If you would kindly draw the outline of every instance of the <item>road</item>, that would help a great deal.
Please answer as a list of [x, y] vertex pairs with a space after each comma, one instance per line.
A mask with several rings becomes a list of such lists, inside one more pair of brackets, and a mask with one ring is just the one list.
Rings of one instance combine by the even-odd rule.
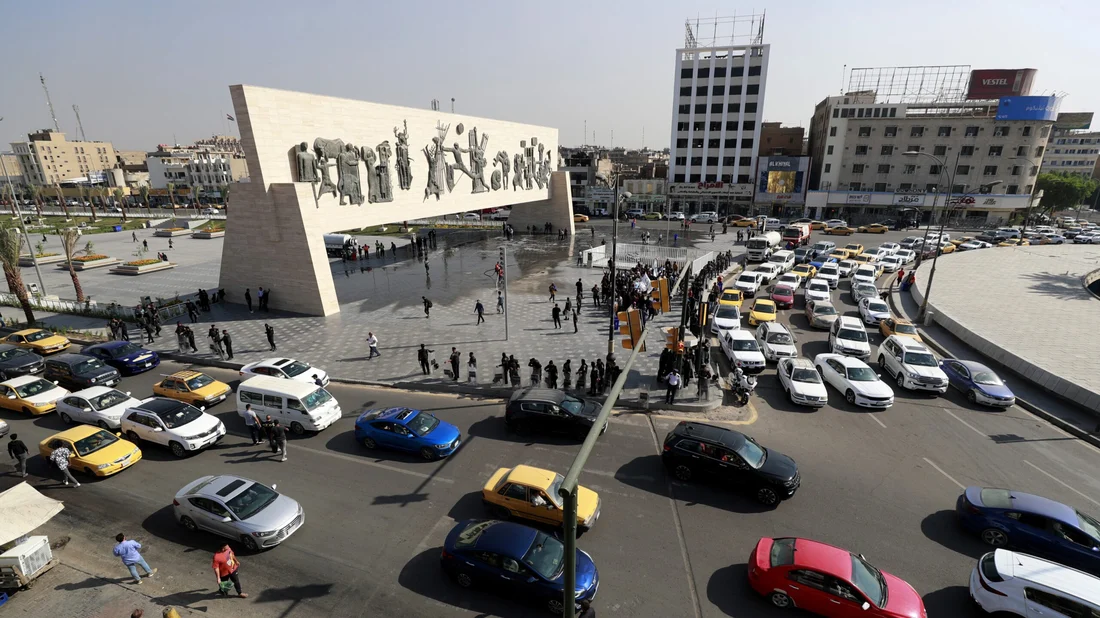
[[[75, 534], [101, 538], [126, 530], [143, 541], [160, 579], [142, 591], [161, 602], [200, 607], [214, 615], [228, 606], [236, 616], [410, 616], [540, 615], [541, 610], [483, 592], [458, 590], [438, 570], [439, 546], [455, 520], [485, 516], [478, 491], [495, 469], [523, 463], [565, 472], [579, 444], [555, 439], [520, 440], [504, 431], [501, 401], [333, 384], [330, 389], [344, 409], [344, 419], [317, 435], [291, 439], [288, 462], [279, 462], [244, 438], [244, 427], [229, 401], [209, 410], [223, 419], [232, 434], [214, 448], [180, 461], [154, 445], [144, 448], [145, 460], [115, 477], [87, 483], [78, 489], [61, 487], [38, 456], [31, 459], [32, 484], [67, 503], [59, 520]], [[599, 615], [739, 617], [798, 615], [777, 611], [751, 593], [745, 581], [745, 560], [759, 536], [806, 536], [863, 553], [872, 563], [909, 581], [924, 597], [931, 617], [968, 616], [966, 580], [984, 546], [955, 528], [951, 511], [962, 486], [971, 484], [1002, 486], [1045, 495], [1093, 513], [1100, 513], [1100, 483], [1089, 475], [1100, 463], [1098, 452], [1015, 407], [1002, 413], [974, 408], [954, 391], [941, 398], [900, 392], [892, 409], [873, 413], [849, 406], [832, 390], [830, 405], [814, 413], [787, 402], [769, 366], [754, 397], [755, 423], [738, 428], [797, 460], [803, 479], [799, 493], [773, 510], [763, 509], [749, 498], [709, 484], [675, 482], [660, 467], [659, 445], [679, 417], [623, 413], [614, 417], [580, 480], [605, 500], [600, 521], [578, 541], [601, 569]], [[192, 536], [173, 524], [171, 498], [186, 482], [209, 473], [231, 473], [274, 484], [304, 505], [307, 523], [281, 546], [253, 556], [242, 552], [244, 584], [253, 597], [231, 605], [212, 600], [208, 557], [220, 541], [203, 533]], [[460, 427], [467, 442], [453, 457], [436, 463], [389, 452], [368, 452], [352, 439], [353, 418], [362, 408], [400, 405], [427, 409]], [[826, 351], [825, 332], [806, 329], [800, 293], [794, 310], [782, 312], [781, 320], [791, 326], [806, 357]], [[32, 419], [0, 411], [28, 446], [65, 427], [54, 414]], [[178, 367], [166, 362], [156, 372], [124, 379], [122, 389], [147, 397], [154, 382]], [[833, 298], [842, 312], [855, 314], [844, 282]], [[871, 245], [905, 236], [892, 232], [885, 236], [856, 235], [856, 241]], [[236, 371], [208, 368], [208, 374], [235, 385]], [[0, 476], [0, 489], [13, 485], [15, 477]]]

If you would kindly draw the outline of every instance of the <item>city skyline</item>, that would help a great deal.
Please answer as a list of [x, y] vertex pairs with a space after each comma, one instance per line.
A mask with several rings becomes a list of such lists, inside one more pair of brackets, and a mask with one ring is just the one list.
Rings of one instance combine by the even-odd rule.
[[[151, 150], [159, 143], [182, 143], [237, 130], [225, 117], [232, 113], [228, 85], [243, 83], [427, 109], [436, 98], [443, 113], [450, 112], [452, 96], [457, 113], [558, 127], [562, 144], [667, 148], [673, 100], [668, 93], [674, 50], [684, 46], [684, 19], [714, 17], [716, 5], [702, 2], [569, 5], [548, 14], [537, 7], [491, 2], [476, 13], [439, 2], [429, 8], [395, 5], [366, 9], [352, 3], [334, 2], [325, 13], [304, 14], [294, 3], [275, 1], [258, 17], [254, 5], [219, 6], [198, 4], [183, 15], [168, 6], [118, 3], [116, 12], [75, 4], [60, 16], [44, 5], [10, 6], [0, 32], [13, 49], [39, 50], [8, 66], [0, 109], [0, 150], [25, 139], [28, 132], [53, 126], [37, 74], [45, 75], [61, 129], [75, 140], [78, 134], [72, 105], [78, 105], [88, 139], [114, 142], [115, 148]], [[1061, 111], [1100, 111], [1100, 88], [1080, 71], [1099, 49], [1099, 42], [1067, 33], [1065, 24], [1096, 21], [1100, 8], [1081, 2], [1067, 2], [1032, 16], [1022, 1], [966, 6], [931, 1], [918, 8], [882, 7], [842, 16], [824, 4], [797, 10], [764, 2], [738, 11], [767, 10], [764, 41], [773, 47], [762, 120], [807, 128], [815, 103], [848, 85], [844, 67], [968, 64], [975, 68], [1035, 68], [1039, 70], [1033, 93], [1067, 93]], [[1041, 41], [1042, 54], [1006, 34], [1018, 33], [1022, 15], [1027, 15], [1028, 40]], [[899, 34], [920, 33], [919, 42], [898, 46]], [[720, 7], [720, 17], [734, 13]]]

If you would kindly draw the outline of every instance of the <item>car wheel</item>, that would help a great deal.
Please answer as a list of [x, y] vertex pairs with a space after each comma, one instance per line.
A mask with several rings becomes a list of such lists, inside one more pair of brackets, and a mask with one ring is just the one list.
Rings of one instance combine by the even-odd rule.
[[96, 423], [99, 428], [110, 431], [110, 427], [105, 421], [101, 420]]
[[184, 516], [179, 521], [180, 525], [190, 532], [197, 532], [198, 530], [197, 526], [191, 518]]
[[1009, 540], [1007, 534], [1002, 530], [994, 528], [989, 528], [982, 531], [981, 536], [982, 541], [991, 546], [996, 547], [1007, 547]]
[[127, 431], [126, 434], [128, 440], [136, 444], [140, 442], [140, 438], [136, 432], [132, 431]]
[[691, 479], [693, 475], [692, 470], [687, 465], [681, 464], [676, 466], [674, 470], [674, 474], [676, 478], [682, 481], [687, 481]]
[[855, 404], [855, 395], [853, 390], [848, 389], [845, 394], [846, 401], [850, 404]]
[[304, 428], [299, 422], [292, 422], [291, 427], [291, 431], [296, 435], [302, 435], [306, 432]]
[[62, 421], [66, 424], [73, 424], [73, 421], [71, 417], [66, 413], [60, 413], [60, 417]]
[[498, 505], [492, 505], [490, 509], [493, 516], [497, 519], [504, 521], [506, 521], [510, 519], [512, 515], [511, 511], [505, 507]]
[[430, 461], [436, 459], [436, 452], [432, 449], [425, 446], [420, 449], [420, 454], [423, 459]]
[[775, 607], [784, 609], [794, 606], [789, 596], [782, 592], [776, 591], [769, 596], [770, 601]]
[[255, 540], [251, 535], [241, 535], [241, 541], [244, 546], [247, 550], [251, 552], [255, 552], [259, 550], [259, 546]]
[[174, 456], [181, 458], [187, 455], [186, 451], [182, 444], [173, 440], [169, 445], [169, 447]]
[[762, 504], [766, 506], [775, 506], [779, 501], [779, 497], [775, 490], [769, 487], [760, 487], [756, 493], [756, 499]]
[[526, 435], [529, 433], [529, 429], [526, 423], [516, 421], [512, 423], [510, 427], [513, 432], [518, 435]]
[[967, 392], [967, 398], [970, 403], [977, 403], [976, 395], [974, 391], [975, 390], [971, 390]]
[[562, 600], [556, 597], [553, 597], [548, 600], [547, 605], [547, 609], [553, 614], [557, 615], [563, 613], [564, 609], [564, 605]]
[[24, 406], [23, 408], [22, 406], [22, 411], [23, 413], [28, 415], [29, 416], [33, 416], [33, 414], [30, 409]]
[[455, 582], [462, 588], [470, 588], [474, 582], [472, 577], [467, 573], [463, 572], [459, 572], [454, 578]]
[[904, 376], [900, 369], [896, 375], [896, 381], [899, 387], [904, 389], [905, 388], [904, 383]]
[[881, 369], [885, 370], [885, 366], [884, 357], [883, 355], [880, 355], [877, 360], [877, 363]]

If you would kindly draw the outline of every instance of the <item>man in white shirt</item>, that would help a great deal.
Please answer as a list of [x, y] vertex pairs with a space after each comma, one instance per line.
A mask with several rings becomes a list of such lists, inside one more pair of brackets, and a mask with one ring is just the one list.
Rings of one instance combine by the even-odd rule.
[[260, 421], [254, 410], [253, 411], [250, 404], [246, 404], [244, 411], [240, 413], [240, 414], [249, 430], [254, 445], [255, 445], [260, 443]]
[[675, 404], [675, 397], [681, 383], [681, 379], [679, 373], [674, 369], [671, 370], [667, 376], [667, 380], [666, 403], [671, 404]]
[[377, 348], [378, 344], [378, 340], [376, 336], [374, 336], [372, 332], [368, 332], [368, 336], [367, 341], [370, 351], [368, 359], [369, 360], [376, 356], [380, 356], [380, 353]]

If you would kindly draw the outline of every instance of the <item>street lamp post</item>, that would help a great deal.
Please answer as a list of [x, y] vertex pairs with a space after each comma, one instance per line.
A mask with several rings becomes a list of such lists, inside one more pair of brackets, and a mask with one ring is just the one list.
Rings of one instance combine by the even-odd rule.
[[610, 305], [608, 344], [608, 354], [614, 354], [615, 322], [617, 315], [616, 307], [615, 288], [617, 269], [616, 263], [617, 257], [617, 243], [619, 212], [620, 200], [624, 201], [633, 196], [630, 192], [624, 192], [620, 195], [618, 185], [618, 176], [614, 174], [608, 174], [601, 172], [596, 174], [596, 179], [599, 184], [603, 184], [614, 190], [614, 197], [612, 205], [613, 226], [612, 249], [612, 256], [609, 263], [611, 274], [611, 288], [613, 296]]
[[[22, 232], [27, 242], [28, 248], [39, 283], [42, 295], [46, 295], [47, 291], [42, 276], [38, 260], [23, 217], [21, 208], [14, 209], [18, 214], [18, 218]], [[16, 203], [15, 192], [2, 157], [0, 157], [0, 168], [7, 180], [12, 200], [14, 206]]]

